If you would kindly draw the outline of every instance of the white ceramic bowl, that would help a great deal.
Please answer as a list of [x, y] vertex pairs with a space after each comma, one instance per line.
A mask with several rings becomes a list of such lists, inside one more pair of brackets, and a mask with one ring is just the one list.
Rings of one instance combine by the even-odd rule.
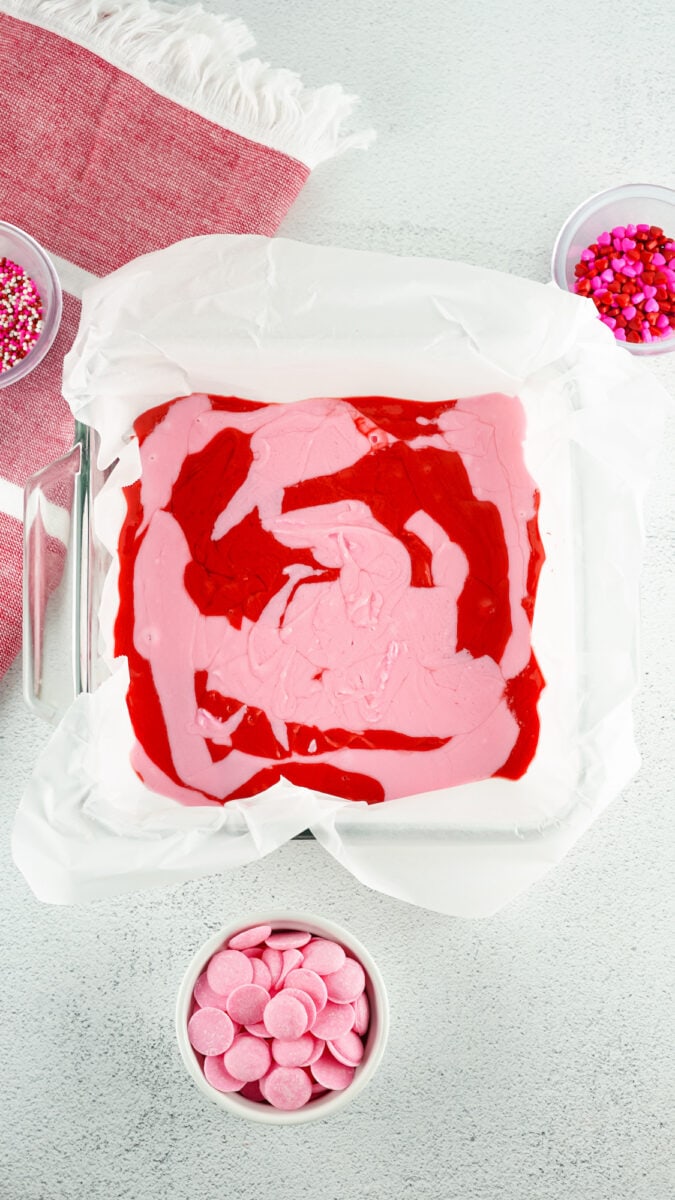
[[41, 362], [52, 345], [60, 324], [62, 312], [62, 291], [54, 265], [44, 249], [29, 235], [14, 225], [0, 221], [0, 258], [7, 257], [22, 267], [35, 282], [42, 300], [44, 315], [43, 328], [37, 340], [26, 356], [9, 369], [0, 373], [0, 389], [25, 377]]
[[[219, 930], [197, 951], [187, 969], [179, 989], [176, 1007], [176, 1034], [182, 1059], [195, 1084], [208, 1098], [232, 1114], [259, 1122], [280, 1125], [293, 1125], [329, 1117], [341, 1109], [362, 1092], [374, 1075], [383, 1057], [389, 1030], [389, 1008], [385, 986], [378, 967], [365, 947], [349, 932], [326, 918], [285, 910], [270, 910], [235, 921]], [[187, 1029], [194, 984], [213, 954], [239, 931], [266, 923], [274, 929], [297, 929], [336, 941], [363, 965], [366, 975], [366, 990], [370, 1007], [370, 1025], [367, 1036], [364, 1058], [356, 1069], [353, 1081], [345, 1090], [326, 1093], [300, 1109], [288, 1112], [241, 1097], [238, 1093], [222, 1093], [211, 1087], [204, 1076], [200, 1064], [188, 1038]]]
[[[559, 233], [552, 254], [552, 278], [559, 287], [573, 293], [575, 289], [574, 267], [580, 260], [582, 251], [597, 239], [599, 234], [618, 225], [646, 223], [660, 227], [675, 240], [675, 191], [662, 186], [647, 184], [627, 184], [591, 196], [570, 215]], [[669, 337], [656, 339], [650, 343], [619, 343], [637, 356], [647, 356], [675, 351], [675, 331]]]

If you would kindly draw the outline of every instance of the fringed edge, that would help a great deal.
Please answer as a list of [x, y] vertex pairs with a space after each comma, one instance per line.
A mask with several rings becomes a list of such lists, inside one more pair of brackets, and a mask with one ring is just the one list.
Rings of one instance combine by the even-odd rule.
[[161, 0], [29, 0], [0, 0], [0, 11], [45, 29], [84, 47], [167, 98], [222, 127], [299, 160], [310, 168], [347, 150], [367, 147], [375, 137], [373, 129], [352, 133], [341, 132], [359, 100], [335, 84], [307, 90], [298, 75], [285, 69], [274, 69], [257, 58], [242, 59], [240, 55], [254, 46], [254, 39], [242, 21], [207, 12], [198, 4], [179, 9]]

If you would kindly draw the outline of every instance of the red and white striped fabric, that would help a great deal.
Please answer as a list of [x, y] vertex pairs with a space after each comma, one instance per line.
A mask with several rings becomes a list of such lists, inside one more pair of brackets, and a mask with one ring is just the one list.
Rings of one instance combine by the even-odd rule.
[[30, 376], [0, 392], [0, 676], [4, 673], [21, 647], [22, 490], [28, 476], [70, 448], [74, 422], [60, 394], [63, 358], [73, 342], [79, 319], [81, 291], [91, 277], [104, 275], [137, 256], [191, 236], [207, 233], [274, 233], [315, 165], [348, 148], [367, 145], [370, 133], [344, 134], [340, 131], [355, 102], [336, 85], [306, 91], [295, 75], [240, 56], [253, 42], [243, 23], [204, 12], [199, 5], [183, 9], [147, 0], [0, 0], [0, 218], [25, 229], [52, 254], [64, 289], [63, 320], [52, 350]]

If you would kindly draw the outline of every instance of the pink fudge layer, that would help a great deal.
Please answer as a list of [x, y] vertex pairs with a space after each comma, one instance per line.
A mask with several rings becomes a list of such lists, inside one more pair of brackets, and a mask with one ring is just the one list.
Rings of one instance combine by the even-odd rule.
[[523, 461], [524, 412], [518, 398], [495, 394], [437, 403], [368, 398], [307, 400], [287, 405], [261, 404], [230, 397], [191, 395], [149, 412], [136, 423], [142, 466], [141, 480], [126, 490], [128, 511], [120, 537], [120, 605], [116, 628], [116, 652], [130, 660], [128, 706], [137, 741], [132, 763], [149, 787], [188, 804], [216, 803], [257, 794], [283, 777], [301, 786], [350, 799], [376, 802], [496, 776], [523, 775], [537, 747], [537, 699], [544, 683], [531, 650], [531, 622], [542, 552], [536, 521], [538, 494]]

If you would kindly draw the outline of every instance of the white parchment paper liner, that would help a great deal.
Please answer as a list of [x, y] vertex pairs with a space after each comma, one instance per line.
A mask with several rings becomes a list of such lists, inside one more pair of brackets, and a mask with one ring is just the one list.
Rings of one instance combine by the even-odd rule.
[[[113, 553], [124, 508], [119, 488], [138, 471], [138, 457], [127, 436], [138, 413], [175, 396], [199, 390], [281, 403], [312, 396], [386, 395], [433, 401], [494, 391], [519, 394], [527, 414], [526, 463], [542, 494], [539, 524], [546, 552], [535, 613], [532, 644], [547, 682], [540, 701], [541, 735], [535, 759], [521, 780], [493, 779], [368, 807], [281, 782], [257, 797], [219, 807], [185, 808], [146, 789], [128, 765], [133, 735], [124, 700], [127, 678], [125, 660], [116, 660], [110, 681], [73, 703], [38, 762], [17, 815], [12, 844], [15, 860], [38, 897], [49, 902], [74, 902], [220, 871], [263, 856], [305, 828], [366, 885], [449, 915], [479, 916], [493, 913], [550, 869], [635, 773], [639, 763], [632, 732], [631, 697], [637, 684], [638, 575], [643, 543], [642, 504], [668, 401], [662, 389], [597, 320], [593, 305], [554, 288], [461, 264], [308, 246], [281, 239], [218, 236], [192, 239], [134, 261], [85, 292], [79, 336], [65, 363], [64, 393], [76, 417], [99, 431], [102, 467], [121, 459], [96, 505], [97, 533]], [[116, 568], [112, 570], [101, 611], [104, 639], [114, 617]]]

